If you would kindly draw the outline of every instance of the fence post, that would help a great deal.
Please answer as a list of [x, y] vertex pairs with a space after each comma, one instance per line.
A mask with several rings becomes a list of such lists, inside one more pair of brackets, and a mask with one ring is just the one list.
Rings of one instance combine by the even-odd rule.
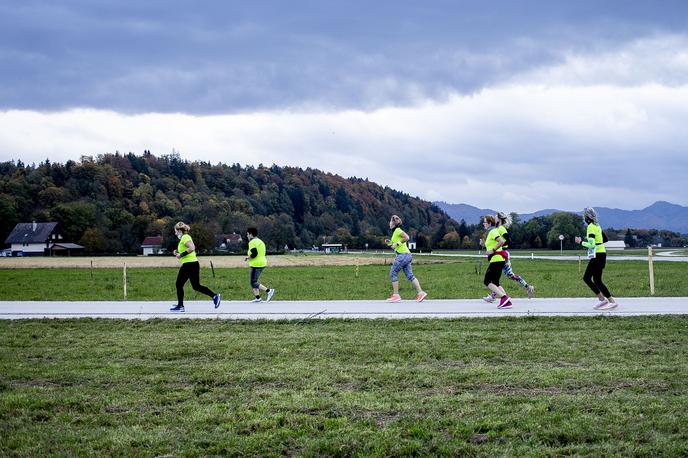
[[124, 263], [123, 272], [123, 284], [124, 300], [127, 300], [127, 274], [126, 263]]
[[648, 263], [649, 267], [650, 287], [650, 295], [654, 295], [655, 291], [654, 280], [653, 259], [652, 254], [652, 247], [648, 245]]

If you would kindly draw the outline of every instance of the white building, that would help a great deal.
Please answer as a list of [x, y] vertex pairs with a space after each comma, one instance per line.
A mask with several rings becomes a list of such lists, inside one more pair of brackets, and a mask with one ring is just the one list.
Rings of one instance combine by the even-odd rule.
[[143, 255], [146, 256], [154, 254], [159, 254], [162, 248], [162, 240], [163, 240], [162, 236], [148, 236], [144, 238], [142, 244], [141, 242], [141, 247], [143, 251]]
[[607, 250], [624, 250], [626, 247], [625, 242], [622, 240], [618, 240], [614, 241], [607, 241], [604, 245]]
[[27, 256], [48, 255], [50, 252], [51, 244], [62, 242], [63, 236], [59, 233], [58, 222], [36, 223], [35, 221], [31, 223], [18, 223], [5, 241], [5, 244], [11, 245], [11, 251], [12, 255]]

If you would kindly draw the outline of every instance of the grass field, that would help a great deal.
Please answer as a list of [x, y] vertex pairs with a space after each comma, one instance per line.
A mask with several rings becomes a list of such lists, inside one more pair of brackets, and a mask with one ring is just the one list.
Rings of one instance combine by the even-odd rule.
[[412, 455], [469, 456], [687, 456], [688, 445], [688, 317], [585, 318], [530, 318], [513, 319], [406, 320], [275, 322], [188, 321], [42, 320], [0, 321], [0, 456], [96, 455], [145, 456], [225, 455], [230, 456], [408, 456]]
[[[381, 299], [390, 293], [389, 265], [276, 267], [266, 269], [261, 278], [263, 283], [278, 290], [275, 300]], [[123, 300], [123, 269], [106, 269], [0, 269], [0, 281], [4, 286], [0, 291], [0, 300]], [[434, 257], [414, 260], [414, 272], [429, 295], [429, 299], [476, 298], [484, 294], [483, 275], [477, 273], [480, 261], [469, 258], [453, 258], [444, 261]], [[513, 269], [536, 287], [537, 295], [541, 297], [591, 297], [592, 293], [584, 283], [576, 261], [514, 260]], [[176, 268], [133, 268], [127, 270], [128, 300], [175, 300]], [[650, 295], [647, 263], [640, 261], [609, 262], [603, 279], [618, 297], [637, 297]], [[201, 282], [222, 293], [225, 300], [244, 300], [252, 297], [248, 281], [248, 268], [215, 268], [216, 279], [207, 263], [203, 263]], [[688, 296], [687, 267], [686, 263], [656, 263], [654, 267], [656, 296]], [[514, 297], [525, 297], [525, 292], [517, 283], [503, 279], [503, 284]], [[402, 274], [400, 281], [402, 297], [414, 297], [412, 287]], [[194, 299], [195, 293], [187, 283], [186, 299]], [[586, 269], [583, 261], [581, 269]]]

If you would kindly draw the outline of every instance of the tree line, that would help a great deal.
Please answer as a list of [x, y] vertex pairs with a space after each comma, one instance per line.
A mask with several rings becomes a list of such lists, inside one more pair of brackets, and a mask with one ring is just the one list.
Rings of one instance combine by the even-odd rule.
[[[270, 250], [311, 248], [325, 242], [346, 244], [350, 248], [384, 249], [383, 239], [389, 235], [388, 223], [390, 215], [399, 214], [404, 220], [404, 227], [421, 250], [441, 248], [477, 248], [483, 227], [455, 221], [434, 204], [362, 178], [345, 178], [311, 168], [230, 165], [184, 160], [177, 154], [157, 156], [146, 150], [142, 155], [117, 153], [82, 157], [80, 161], [68, 161], [63, 164], [47, 160], [37, 165], [11, 161], [0, 163], [0, 235], [3, 241], [18, 222], [57, 221], [66, 240], [82, 244], [91, 253], [138, 253], [144, 236], [162, 235], [167, 248], [172, 249], [176, 243], [172, 227], [179, 219], [191, 224], [195, 242], [201, 251], [215, 249], [216, 235], [235, 232], [244, 236], [247, 227], [255, 226]], [[535, 248], [559, 248], [558, 233], [566, 234], [565, 248], [573, 248], [572, 236], [583, 233], [583, 224], [579, 216], [564, 213], [535, 218], [522, 224], [516, 214], [511, 232], [514, 247]], [[647, 236], [678, 244], [682, 241], [675, 233], [651, 233]], [[643, 245], [645, 235], [639, 232], [633, 240]]]

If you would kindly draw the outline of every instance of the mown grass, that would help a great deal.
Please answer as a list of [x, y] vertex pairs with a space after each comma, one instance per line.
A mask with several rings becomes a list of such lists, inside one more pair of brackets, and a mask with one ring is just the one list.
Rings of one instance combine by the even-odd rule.
[[0, 322], [0, 456], [96, 455], [147, 456], [279, 456], [406, 456], [410, 455], [469, 456], [686, 456], [688, 449], [688, 317], [581, 318], [530, 318], [389, 321], [385, 320], [281, 322], [186, 321], [48, 320]]
[[[391, 290], [388, 276], [389, 265], [357, 266], [268, 267], [260, 278], [264, 284], [277, 289], [276, 300], [383, 299]], [[123, 278], [121, 269], [71, 269], [0, 269], [0, 300], [123, 300]], [[437, 263], [426, 260], [414, 261], [414, 272], [431, 299], [474, 298], [485, 293], [477, 259], [454, 259]], [[576, 261], [513, 260], [513, 270], [535, 286], [538, 297], [588, 297], [593, 294], [584, 283]], [[177, 268], [137, 268], [127, 270], [128, 300], [176, 300], [175, 283]], [[617, 297], [640, 297], [650, 295], [647, 263], [640, 261], [612, 261], [607, 264], [604, 281]], [[242, 300], [253, 297], [248, 282], [248, 269], [229, 268], [215, 269], [215, 279], [207, 264], [202, 264], [201, 282], [213, 289], [222, 293], [225, 300]], [[685, 263], [658, 262], [654, 265], [656, 296], [688, 296], [687, 267]], [[502, 278], [502, 283], [510, 294], [517, 298], [526, 296], [524, 290], [516, 283]], [[400, 280], [402, 297], [414, 297], [412, 287], [402, 274]], [[187, 283], [187, 299], [207, 299], [197, 295]], [[586, 262], [581, 262], [581, 271], [585, 270]]]

